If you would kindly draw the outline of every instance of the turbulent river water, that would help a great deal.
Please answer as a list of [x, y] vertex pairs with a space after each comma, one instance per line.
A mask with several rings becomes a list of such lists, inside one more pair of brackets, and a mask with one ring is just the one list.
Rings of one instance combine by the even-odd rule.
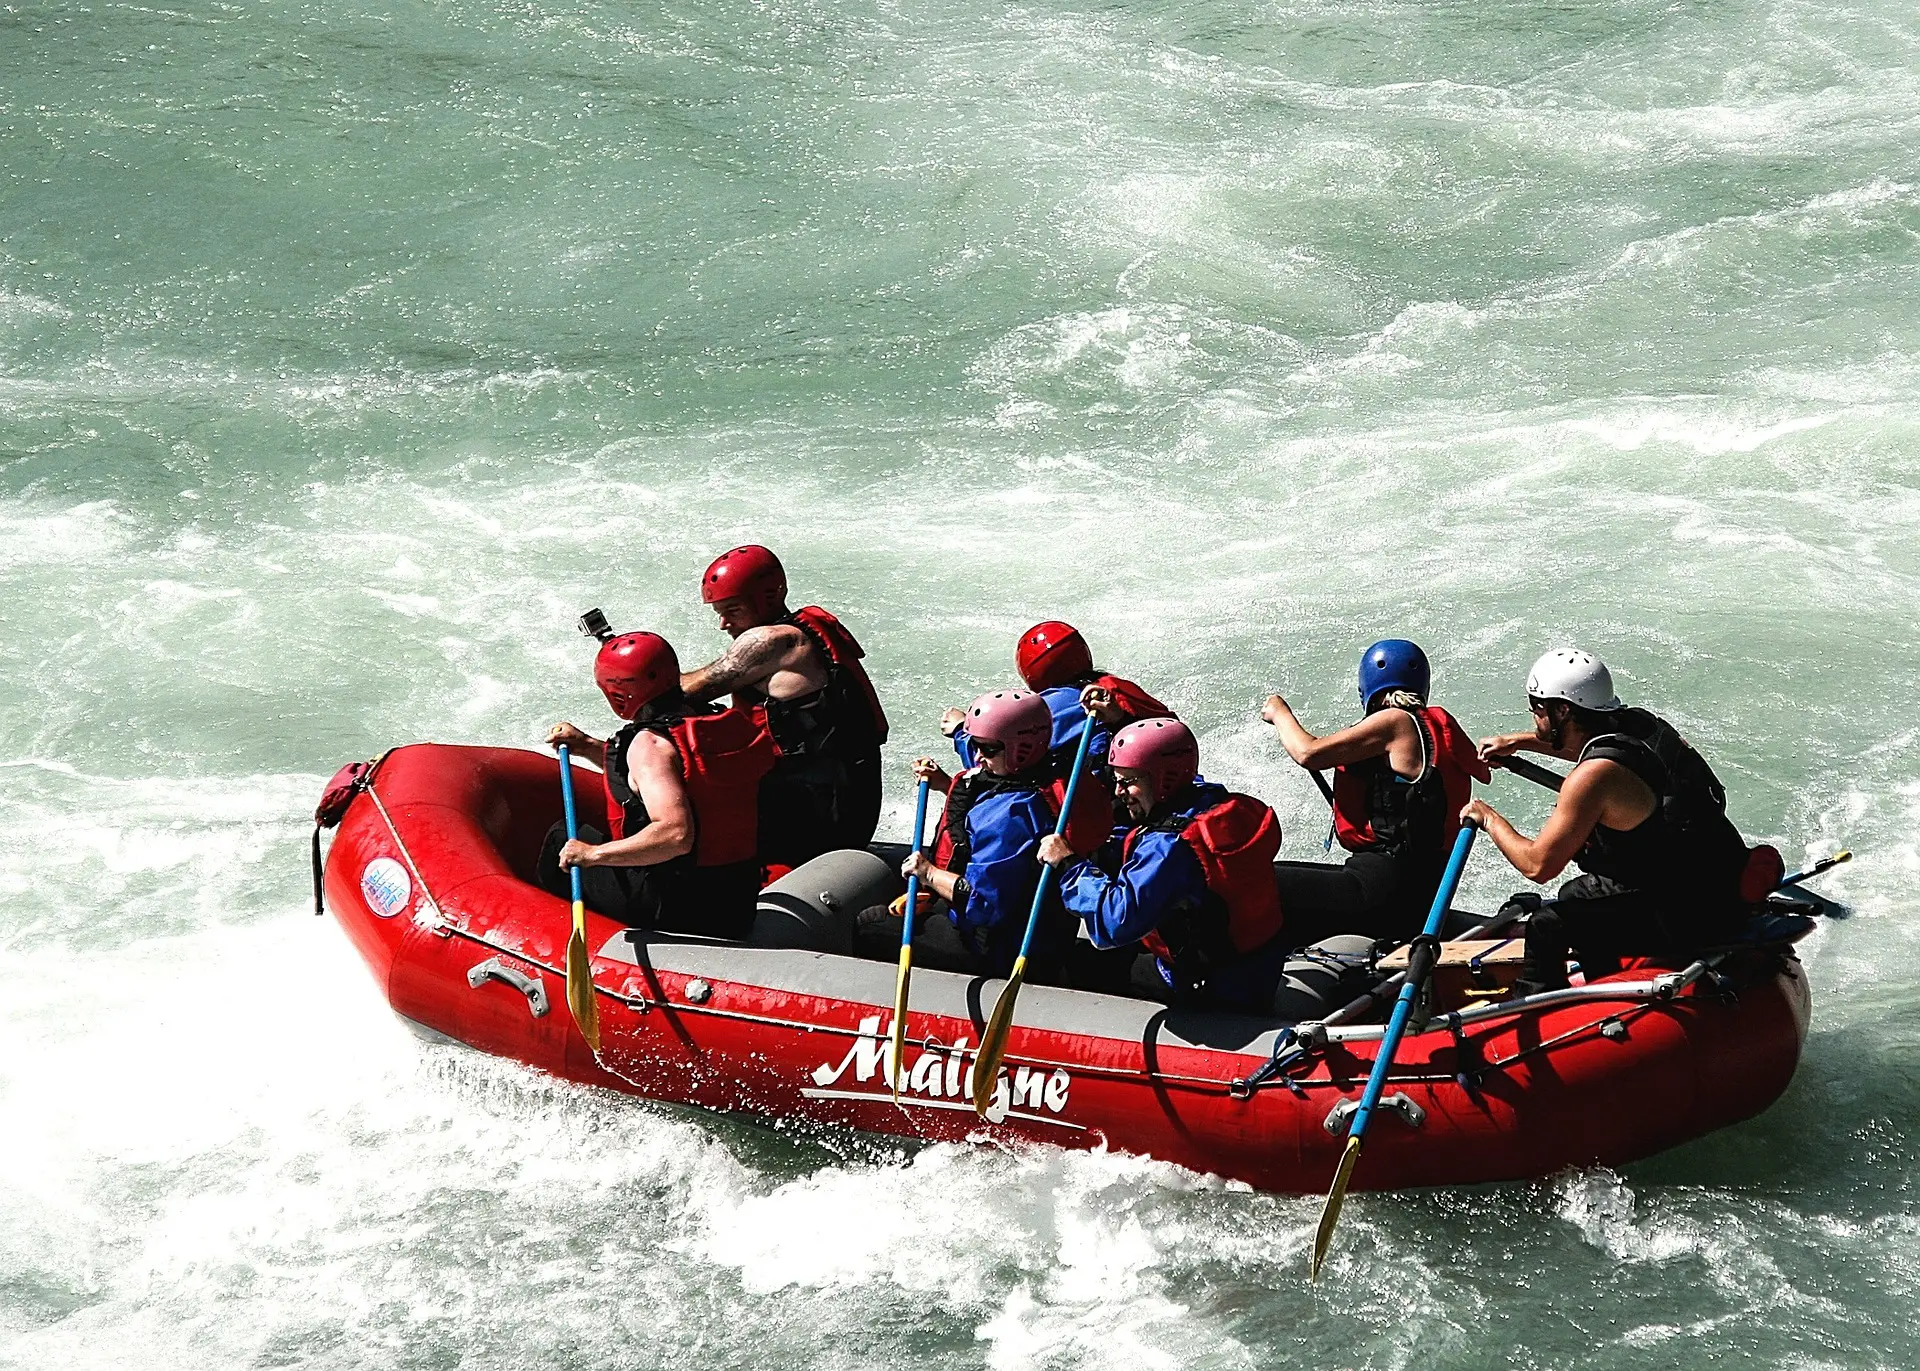
[[[0, 1364], [16, 1367], [1909, 1367], [1920, 1356], [1916, 928], [1920, 546], [1920, 18], [1896, 0], [1252, 0], [1003, 6], [972, 0], [683, 0], [679, 3], [182, 0], [174, 5], [17, 3], [0, 14]], [[1009, 678], [1012, 634], [1057, 613], [1197, 724], [1210, 771], [1275, 803], [1293, 856], [1317, 856], [1326, 811], [1252, 714], [1279, 687], [1313, 727], [1349, 720], [1357, 649], [1388, 633], [1427, 644], [1443, 699], [1477, 732], [1520, 726], [1526, 663], [1569, 640], [1608, 657], [1629, 697], [1675, 717], [1728, 781], [1737, 822], [1797, 860], [1849, 843], [1859, 857], [1822, 886], [1854, 911], [1806, 943], [1815, 1021], [1796, 1083], [1765, 1116], [1639, 1166], [1475, 1190], [1357, 1197], [1320, 1285], [1303, 1275], [1317, 1201], [1263, 1196], [1157, 1163], [1111, 1155], [926, 1148], [784, 1132], [588, 1092], [406, 1034], [307, 887], [305, 818], [334, 767], [410, 739], [531, 744], [556, 717], [604, 724], [573, 618], [588, 605], [668, 633], [694, 661], [722, 644], [693, 584], [709, 556], [746, 539], [777, 545], [801, 599], [834, 607], [864, 641], [896, 722], [884, 834], [905, 833], [910, 756], [936, 747], [939, 708]], [[1523, 884], [1482, 851], [1466, 892], [1482, 905]], [[1493, 798], [1533, 822], [1544, 800], [1508, 779]]]

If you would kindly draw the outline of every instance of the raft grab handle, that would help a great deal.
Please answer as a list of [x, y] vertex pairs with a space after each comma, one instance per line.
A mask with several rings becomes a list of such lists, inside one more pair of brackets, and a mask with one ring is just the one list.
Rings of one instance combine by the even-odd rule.
[[[1423, 1125], [1427, 1112], [1404, 1092], [1396, 1092], [1379, 1100], [1374, 1108], [1398, 1114], [1410, 1127], [1417, 1128]], [[1343, 1099], [1333, 1106], [1325, 1118], [1323, 1126], [1330, 1135], [1337, 1136], [1360, 1106], [1356, 1099]]]
[[466, 975], [471, 988], [477, 989], [490, 980], [497, 980], [521, 992], [527, 998], [532, 1016], [537, 1019], [546, 1016], [550, 1009], [550, 1001], [545, 986], [539, 978], [522, 971], [506, 962], [503, 958], [495, 957], [471, 967]]

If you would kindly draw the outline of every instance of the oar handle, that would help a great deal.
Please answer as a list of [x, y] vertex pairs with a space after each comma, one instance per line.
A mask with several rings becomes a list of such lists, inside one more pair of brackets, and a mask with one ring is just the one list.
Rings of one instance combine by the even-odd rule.
[[1321, 771], [1310, 768], [1308, 772], [1330, 807], [1335, 803], [1333, 788]]
[[1563, 775], [1548, 768], [1514, 755], [1492, 759], [1493, 763], [1510, 771], [1521, 778], [1557, 792], [1561, 789], [1565, 779]]
[[[1093, 721], [1090, 715], [1084, 724], [1063, 800], [1054, 829], [1055, 836], [1065, 836], [1092, 740]], [[1024, 963], [1036, 932], [1045, 900], [1055, 873], [1053, 867], [1042, 863], [1029, 916], [1020, 947], [1017, 961]]]
[[[572, 776], [569, 748], [562, 743], [558, 750], [566, 832], [569, 842], [578, 838], [577, 814]], [[580, 868], [577, 863], [569, 868], [572, 900], [576, 903], [583, 903], [582, 877]]]
[[[1384, 1089], [1388, 1075], [1422, 983], [1431, 971], [1430, 961], [1423, 969], [1410, 961], [1408, 975], [1401, 988], [1359, 1104], [1351, 1120], [1348, 1136], [1351, 1140], [1362, 1137]], [[1477, 833], [1477, 825], [1467, 824], [1461, 828], [1433, 901], [1422, 936], [1427, 940], [1439, 937]]]
[[1850, 861], [1852, 857], [1850, 850], [1844, 850], [1820, 860], [1804, 870], [1783, 877], [1775, 888], [1784, 889], [1801, 883], [1820, 875], [1836, 866]]
[[[922, 850], [924, 827], [931, 781], [922, 778], [918, 788], [911, 849], [913, 855], [918, 856]], [[908, 877], [902, 935], [902, 948], [908, 947], [912, 941], [919, 883], [917, 872]]]

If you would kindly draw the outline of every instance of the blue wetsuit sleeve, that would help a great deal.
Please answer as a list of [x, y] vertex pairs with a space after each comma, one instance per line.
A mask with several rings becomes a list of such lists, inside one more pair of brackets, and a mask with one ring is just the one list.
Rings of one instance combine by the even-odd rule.
[[1071, 756], [1077, 748], [1083, 727], [1092, 727], [1093, 735], [1089, 747], [1089, 764], [1096, 768], [1104, 766], [1111, 741], [1109, 730], [1102, 724], [1085, 713], [1079, 702], [1080, 692], [1077, 687], [1065, 686], [1051, 688], [1041, 693], [1053, 716], [1049, 747], [1051, 752]]
[[1197, 902], [1205, 895], [1205, 878], [1197, 858], [1176, 833], [1148, 832], [1142, 834], [1116, 875], [1110, 877], [1092, 862], [1077, 862], [1062, 874], [1062, 899], [1068, 909], [1083, 919], [1094, 946], [1105, 949], [1131, 944], [1155, 929], [1168, 911], [1185, 902]]
[[974, 753], [969, 736], [964, 728], [956, 729], [951, 739], [956, 755], [963, 769], [971, 769], [979, 763]]
[[[978, 805], [967, 815], [973, 846], [964, 875], [972, 889], [964, 909], [954, 911], [956, 925], [965, 930], [985, 930], [1011, 919], [1023, 922], [1028, 916], [1041, 865], [1036, 854], [1040, 837], [1052, 829], [1044, 804], [1035, 796], [1020, 796], [1000, 808], [989, 801]], [[975, 818], [995, 809], [993, 831], [990, 835], [973, 826]]]

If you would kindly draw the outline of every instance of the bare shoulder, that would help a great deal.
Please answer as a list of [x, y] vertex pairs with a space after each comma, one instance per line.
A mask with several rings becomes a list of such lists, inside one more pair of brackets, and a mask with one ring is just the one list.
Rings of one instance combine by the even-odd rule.
[[811, 641], [802, 629], [793, 624], [777, 623], [758, 626], [743, 632], [734, 644], [735, 650], [758, 660], [784, 659], [794, 653], [810, 649]]
[[1630, 809], [1644, 806], [1653, 794], [1647, 784], [1627, 766], [1608, 758], [1591, 758], [1580, 763], [1568, 774], [1560, 792], [1560, 803], [1601, 808], [1623, 806]]
[[680, 770], [678, 749], [670, 738], [652, 729], [643, 729], [636, 736], [629, 750], [629, 774], [633, 777], [644, 775], [659, 777], [670, 774], [677, 778]]
[[1413, 739], [1415, 726], [1411, 715], [1399, 708], [1382, 708], [1322, 741], [1349, 743], [1371, 743], [1384, 750], [1395, 742]]
[[677, 749], [671, 740], [661, 733], [652, 729], [642, 729], [636, 735], [630, 747], [630, 753], [635, 756], [664, 757], [677, 756]]

